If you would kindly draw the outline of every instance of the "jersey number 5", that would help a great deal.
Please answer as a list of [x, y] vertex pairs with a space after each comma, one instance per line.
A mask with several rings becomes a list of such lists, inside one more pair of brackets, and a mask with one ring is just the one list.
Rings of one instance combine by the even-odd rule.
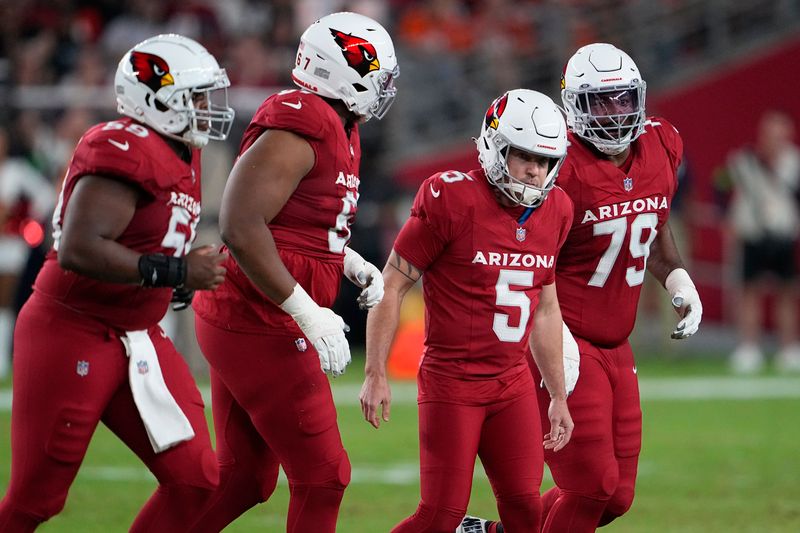
[[510, 285], [528, 288], [533, 287], [533, 271], [502, 269], [499, 273], [498, 280], [495, 287], [496, 291], [496, 305], [519, 308], [520, 312], [519, 324], [515, 326], [509, 325], [509, 314], [494, 313], [493, 324], [493, 330], [500, 341], [505, 342], [520, 342], [526, 330], [530, 316], [530, 300], [524, 291], [510, 290]]
[[[650, 246], [657, 234], [656, 227], [659, 219], [655, 213], [642, 213], [637, 216], [630, 225], [631, 231], [629, 245], [629, 251], [632, 258], [644, 258], [642, 269], [638, 269], [634, 266], [628, 267], [626, 271], [626, 282], [631, 288], [643, 284], [647, 260], [650, 250]], [[601, 258], [592, 277], [588, 282], [589, 286], [600, 287], [604, 286], [620, 252], [628, 227], [627, 218], [618, 218], [597, 223], [593, 227], [593, 235], [611, 235], [610, 244]], [[642, 234], [645, 229], [651, 229], [646, 241], [642, 242]]]

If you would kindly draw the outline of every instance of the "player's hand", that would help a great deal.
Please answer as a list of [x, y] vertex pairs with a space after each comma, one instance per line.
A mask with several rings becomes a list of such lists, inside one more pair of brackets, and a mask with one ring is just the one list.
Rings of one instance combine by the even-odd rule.
[[186, 279], [183, 286], [184, 288], [194, 290], [213, 290], [223, 282], [225, 277], [226, 271], [222, 264], [227, 258], [227, 254], [216, 253], [214, 245], [205, 245], [190, 251], [185, 257], [187, 270]]
[[685, 339], [695, 334], [698, 330], [702, 319], [703, 307], [698, 293], [688, 273], [683, 269], [676, 269], [669, 274], [666, 280], [665, 285], [670, 295], [672, 304], [682, 319], [671, 334], [672, 339]]
[[361, 309], [369, 309], [380, 303], [384, 294], [384, 283], [381, 272], [378, 268], [371, 263], [364, 260], [359, 254], [346, 246], [344, 261], [344, 274], [355, 285], [363, 289], [357, 300]]
[[570, 440], [574, 426], [567, 404], [566, 399], [557, 399], [551, 399], [548, 411], [548, 415], [550, 422], [550, 432], [544, 436], [544, 448], [557, 452], [565, 447]]
[[341, 317], [328, 308], [321, 307], [315, 303], [298, 283], [293, 289], [292, 294], [281, 304], [281, 308], [293, 318], [318, 353], [321, 369], [325, 373], [335, 377], [344, 373], [347, 365], [351, 362], [351, 354], [345, 332], [350, 330]]
[[563, 328], [562, 335], [564, 372], [566, 391], [568, 397], [572, 393], [578, 380], [579, 376], [580, 355], [578, 345], [566, 324], [562, 322]]
[[[361, 389], [359, 396], [362, 412], [366, 421], [378, 430], [381, 420], [388, 422], [390, 418], [391, 398], [391, 390], [385, 375], [378, 376], [367, 374]], [[381, 410], [381, 415], [379, 418], [379, 407]]]
[[181, 311], [189, 307], [196, 290], [184, 288], [174, 288], [171, 301], [173, 311]]

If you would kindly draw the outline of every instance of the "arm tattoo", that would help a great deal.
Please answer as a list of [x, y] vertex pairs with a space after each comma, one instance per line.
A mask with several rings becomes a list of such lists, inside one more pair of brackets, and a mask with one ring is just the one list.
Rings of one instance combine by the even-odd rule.
[[415, 267], [405, 259], [396, 254], [392, 254], [388, 264], [394, 268], [406, 277], [412, 281], [415, 282], [422, 276], [422, 271]]

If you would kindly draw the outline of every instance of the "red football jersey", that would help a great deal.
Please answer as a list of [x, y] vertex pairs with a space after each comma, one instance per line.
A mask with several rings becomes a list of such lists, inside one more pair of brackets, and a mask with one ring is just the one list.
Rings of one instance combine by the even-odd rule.
[[[336, 298], [343, 268], [343, 251], [350, 238], [350, 227], [356, 214], [359, 195], [359, 169], [361, 153], [358, 126], [354, 124], [348, 136], [339, 114], [320, 97], [302, 90], [287, 90], [268, 98], [256, 112], [243, 137], [239, 155], [248, 149], [265, 130], [274, 129], [289, 131], [301, 136], [311, 145], [316, 157], [314, 166], [302, 180], [281, 210], [268, 225], [283, 260], [290, 272], [320, 306], [330, 307]], [[228, 271], [226, 281], [212, 293], [204, 293], [195, 299], [194, 308], [206, 320], [239, 331], [264, 331], [264, 324], [279, 328], [286, 328], [300, 337], [301, 332], [292, 319], [264, 296], [250, 281], [231, 256], [225, 265]], [[311, 260], [305, 261], [292, 256], [298, 255]]]
[[418, 191], [409, 219], [398, 236], [394, 246], [397, 253], [423, 271], [423, 287], [425, 303], [425, 349], [422, 367], [438, 373], [460, 378], [486, 378], [498, 375], [524, 362], [528, 339], [533, 322], [531, 317], [542, 287], [555, 281], [555, 261], [572, 221], [572, 202], [558, 186], [552, 190], [544, 203], [521, 224], [517, 222], [525, 207], [505, 208], [499, 204], [482, 170], [473, 170], [467, 174], [452, 171], [436, 174], [426, 180]]
[[661, 118], [651, 118], [644, 133], [633, 143], [629, 171], [625, 171], [599, 156], [580, 139], [570, 133], [568, 155], [558, 177], [558, 183], [574, 202], [574, 216], [571, 229], [557, 264], [557, 290], [564, 320], [574, 334], [600, 346], [614, 346], [627, 339], [633, 329], [641, 287], [644, 279], [650, 247], [658, 231], [668, 218], [671, 202], [677, 187], [676, 171], [682, 156], [682, 142], [676, 128]]
[[142, 253], [161, 253], [179, 258], [190, 251], [201, 209], [200, 152], [193, 148], [191, 165], [182, 160], [157, 132], [129, 118], [97, 124], [88, 130], [79, 142], [71, 159], [53, 218], [54, 244], [34, 285], [35, 290], [85, 314], [90, 315], [119, 330], [140, 330], [156, 324], [165, 314], [172, 295], [172, 288], [146, 288], [136, 285], [103, 282], [63, 269], [58, 265], [57, 256], [63, 218], [78, 179], [87, 175], [105, 176], [135, 185], [144, 193], [128, 226], [117, 240], [121, 244]]

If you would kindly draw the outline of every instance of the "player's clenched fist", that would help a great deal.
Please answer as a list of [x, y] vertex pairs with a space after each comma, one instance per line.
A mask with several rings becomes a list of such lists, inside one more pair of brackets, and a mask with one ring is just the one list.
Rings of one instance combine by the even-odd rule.
[[228, 256], [223, 253], [216, 253], [214, 245], [207, 245], [195, 249], [185, 256], [187, 270], [186, 275], [186, 279], [183, 285], [188, 289], [213, 290], [224, 281], [226, 271], [222, 264]]
[[345, 249], [344, 268], [344, 274], [355, 285], [363, 289], [357, 300], [361, 309], [370, 309], [376, 305], [382, 300], [384, 293], [384, 281], [380, 270], [373, 264], [364, 260], [362, 256], [347, 246]]

